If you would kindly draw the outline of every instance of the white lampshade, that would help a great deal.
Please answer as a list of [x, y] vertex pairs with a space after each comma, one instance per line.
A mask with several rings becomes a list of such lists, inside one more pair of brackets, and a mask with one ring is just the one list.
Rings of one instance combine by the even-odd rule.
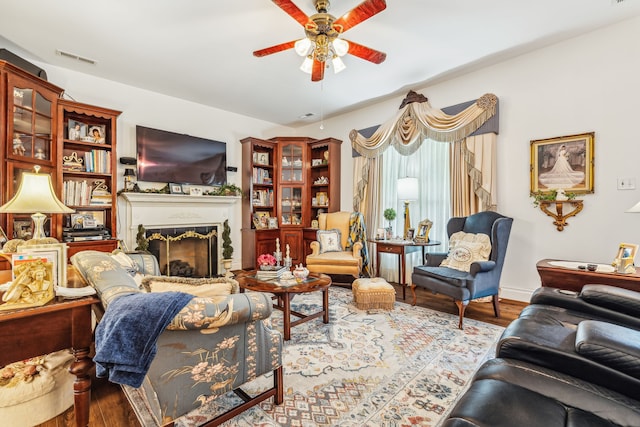
[[632, 213], [640, 213], [640, 202], [639, 202], [632, 207], [625, 212]]
[[334, 56], [332, 60], [333, 70], [334, 68], [334, 73], [336, 74], [346, 69], [346, 66], [339, 56]]
[[406, 177], [398, 179], [398, 199], [404, 201], [418, 200], [419, 194], [418, 178]]
[[308, 38], [304, 38], [299, 40], [295, 42], [294, 47], [294, 49], [299, 56], [307, 56], [311, 47], [311, 42]]
[[332, 44], [335, 52], [337, 56], [341, 57], [348, 53], [349, 47], [349, 43], [346, 41], [342, 39], [337, 38], [333, 40]]
[[300, 70], [301, 70], [306, 73], [311, 74], [313, 65], [313, 59], [309, 56], [307, 56], [303, 62], [300, 68]]
[[38, 168], [35, 173], [29, 172], [24, 172], [21, 177], [21, 181], [15, 196], [0, 208], [0, 213], [34, 214], [32, 216], [35, 227], [33, 239], [42, 239], [46, 238], [43, 227], [44, 220], [46, 219], [45, 213], [71, 213], [75, 211], [67, 207], [58, 199], [53, 188], [50, 174], [37, 174]]

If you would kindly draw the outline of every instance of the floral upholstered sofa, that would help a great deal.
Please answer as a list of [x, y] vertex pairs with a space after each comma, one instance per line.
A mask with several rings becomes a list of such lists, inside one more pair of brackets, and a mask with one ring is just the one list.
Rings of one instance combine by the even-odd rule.
[[[73, 255], [71, 262], [88, 283], [96, 289], [105, 310], [96, 327], [96, 371], [99, 376], [108, 376], [111, 381], [123, 384], [123, 389], [143, 426], [181, 424], [180, 417], [204, 425], [218, 425], [263, 400], [273, 396], [276, 405], [283, 402], [282, 368], [282, 335], [271, 328], [269, 318], [273, 309], [269, 296], [262, 293], [238, 293], [238, 283], [231, 278], [193, 279], [159, 276], [157, 261], [149, 254], [131, 254], [84, 251]], [[155, 340], [140, 344], [149, 334], [148, 327], [158, 312], [166, 316], [174, 296], [180, 297], [182, 302], [174, 307]], [[253, 389], [253, 396], [240, 389], [242, 385], [262, 375], [273, 376], [273, 384]]]

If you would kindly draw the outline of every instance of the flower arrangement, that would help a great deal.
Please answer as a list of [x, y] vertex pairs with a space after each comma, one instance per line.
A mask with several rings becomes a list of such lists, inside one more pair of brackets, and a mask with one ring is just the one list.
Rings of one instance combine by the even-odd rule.
[[268, 254], [261, 254], [257, 259], [257, 264], [261, 267], [275, 266], [276, 264], [276, 260], [274, 256], [270, 254], [266, 253]]

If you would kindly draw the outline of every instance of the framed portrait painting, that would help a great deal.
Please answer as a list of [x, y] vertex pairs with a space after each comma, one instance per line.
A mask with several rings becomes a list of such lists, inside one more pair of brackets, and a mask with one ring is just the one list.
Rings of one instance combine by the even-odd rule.
[[594, 189], [594, 132], [531, 141], [530, 171], [531, 175], [530, 184], [530, 193], [545, 193], [561, 189], [567, 192], [580, 194], [593, 193]]

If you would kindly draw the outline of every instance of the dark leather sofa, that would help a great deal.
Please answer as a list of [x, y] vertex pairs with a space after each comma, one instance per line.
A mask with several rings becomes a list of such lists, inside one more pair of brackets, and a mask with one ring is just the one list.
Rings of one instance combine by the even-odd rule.
[[604, 285], [586, 285], [580, 293], [562, 291], [549, 288], [538, 289], [531, 298], [531, 303], [505, 330], [496, 348], [496, 359], [490, 360], [480, 368], [468, 390], [461, 398], [443, 425], [448, 427], [491, 426], [597, 427], [604, 426], [640, 426], [640, 293]]

